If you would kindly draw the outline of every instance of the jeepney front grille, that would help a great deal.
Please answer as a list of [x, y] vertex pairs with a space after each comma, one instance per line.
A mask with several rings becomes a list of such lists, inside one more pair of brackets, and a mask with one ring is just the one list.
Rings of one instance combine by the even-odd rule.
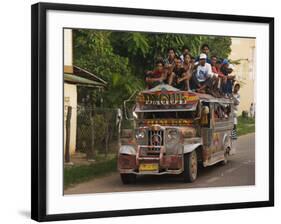
[[[164, 144], [164, 130], [158, 130], [156, 131], [152, 130], [148, 130], [148, 145], [151, 146], [163, 146]], [[156, 148], [154, 149], [158, 149], [160, 148]]]

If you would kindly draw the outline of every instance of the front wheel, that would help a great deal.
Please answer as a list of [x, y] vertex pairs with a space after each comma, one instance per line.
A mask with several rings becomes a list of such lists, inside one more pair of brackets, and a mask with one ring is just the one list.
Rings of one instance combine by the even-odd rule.
[[193, 151], [189, 153], [184, 155], [184, 170], [183, 174], [184, 178], [184, 182], [193, 182], [195, 181], [197, 177], [198, 168], [197, 153], [195, 149], [194, 151]]
[[225, 149], [224, 154], [224, 160], [221, 161], [222, 166], [223, 165], [226, 165], [228, 163], [228, 159], [229, 153], [228, 149]]
[[127, 174], [121, 173], [120, 176], [123, 184], [132, 184], [136, 182], [136, 175], [134, 174]]

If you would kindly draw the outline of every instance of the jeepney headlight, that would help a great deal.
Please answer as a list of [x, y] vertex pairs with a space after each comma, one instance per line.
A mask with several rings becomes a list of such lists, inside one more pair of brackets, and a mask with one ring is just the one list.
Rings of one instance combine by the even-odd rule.
[[137, 138], [135, 139], [143, 139], [145, 136], [145, 131], [143, 130], [137, 130], [136, 133], [135, 137]]
[[165, 146], [166, 154], [169, 155], [174, 155], [180, 153], [181, 145], [180, 143], [179, 145], [180, 139], [180, 133], [178, 129], [174, 128], [168, 128], [167, 130], [166, 128], [165, 141]]
[[177, 129], [168, 129], [167, 132], [167, 138], [168, 142], [169, 142], [173, 143], [178, 141], [179, 135], [179, 133]]

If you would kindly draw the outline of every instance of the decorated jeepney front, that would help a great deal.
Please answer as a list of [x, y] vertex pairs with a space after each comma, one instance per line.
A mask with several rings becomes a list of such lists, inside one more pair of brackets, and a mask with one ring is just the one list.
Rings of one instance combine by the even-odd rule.
[[159, 175], [164, 174], [179, 174], [183, 172], [183, 157], [184, 151], [189, 150], [185, 145], [190, 138], [190, 143], [195, 147], [201, 143], [201, 139], [196, 136], [196, 131], [194, 123], [198, 114], [198, 108], [199, 99], [197, 95], [191, 92], [181, 91], [170, 86], [165, 85], [149, 90], [141, 92], [136, 98], [136, 104], [133, 113], [135, 118], [136, 126], [135, 130], [126, 130], [122, 133], [121, 146], [119, 153], [119, 157], [118, 164], [123, 182], [129, 181], [129, 176], [124, 174], [155, 174]]

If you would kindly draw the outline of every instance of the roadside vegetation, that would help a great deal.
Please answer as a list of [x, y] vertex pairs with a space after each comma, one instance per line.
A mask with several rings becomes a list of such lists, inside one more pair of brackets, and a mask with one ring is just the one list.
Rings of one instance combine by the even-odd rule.
[[238, 119], [237, 132], [238, 136], [244, 135], [246, 134], [255, 132], [255, 120], [254, 118], [250, 118], [239, 116]]
[[66, 189], [74, 185], [75, 184], [82, 182], [87, 181], [96, 177], [100, 177], [110, 173], [117, 170], [117, 158], [116, 154], [113, 155], [111, 154], [106, 157], [98, 157], [97, 155], [95, 162], [93, 162], [89, 164], [84, 164], [69, 166], [65, 166], [64, 169], [64, 189]]

